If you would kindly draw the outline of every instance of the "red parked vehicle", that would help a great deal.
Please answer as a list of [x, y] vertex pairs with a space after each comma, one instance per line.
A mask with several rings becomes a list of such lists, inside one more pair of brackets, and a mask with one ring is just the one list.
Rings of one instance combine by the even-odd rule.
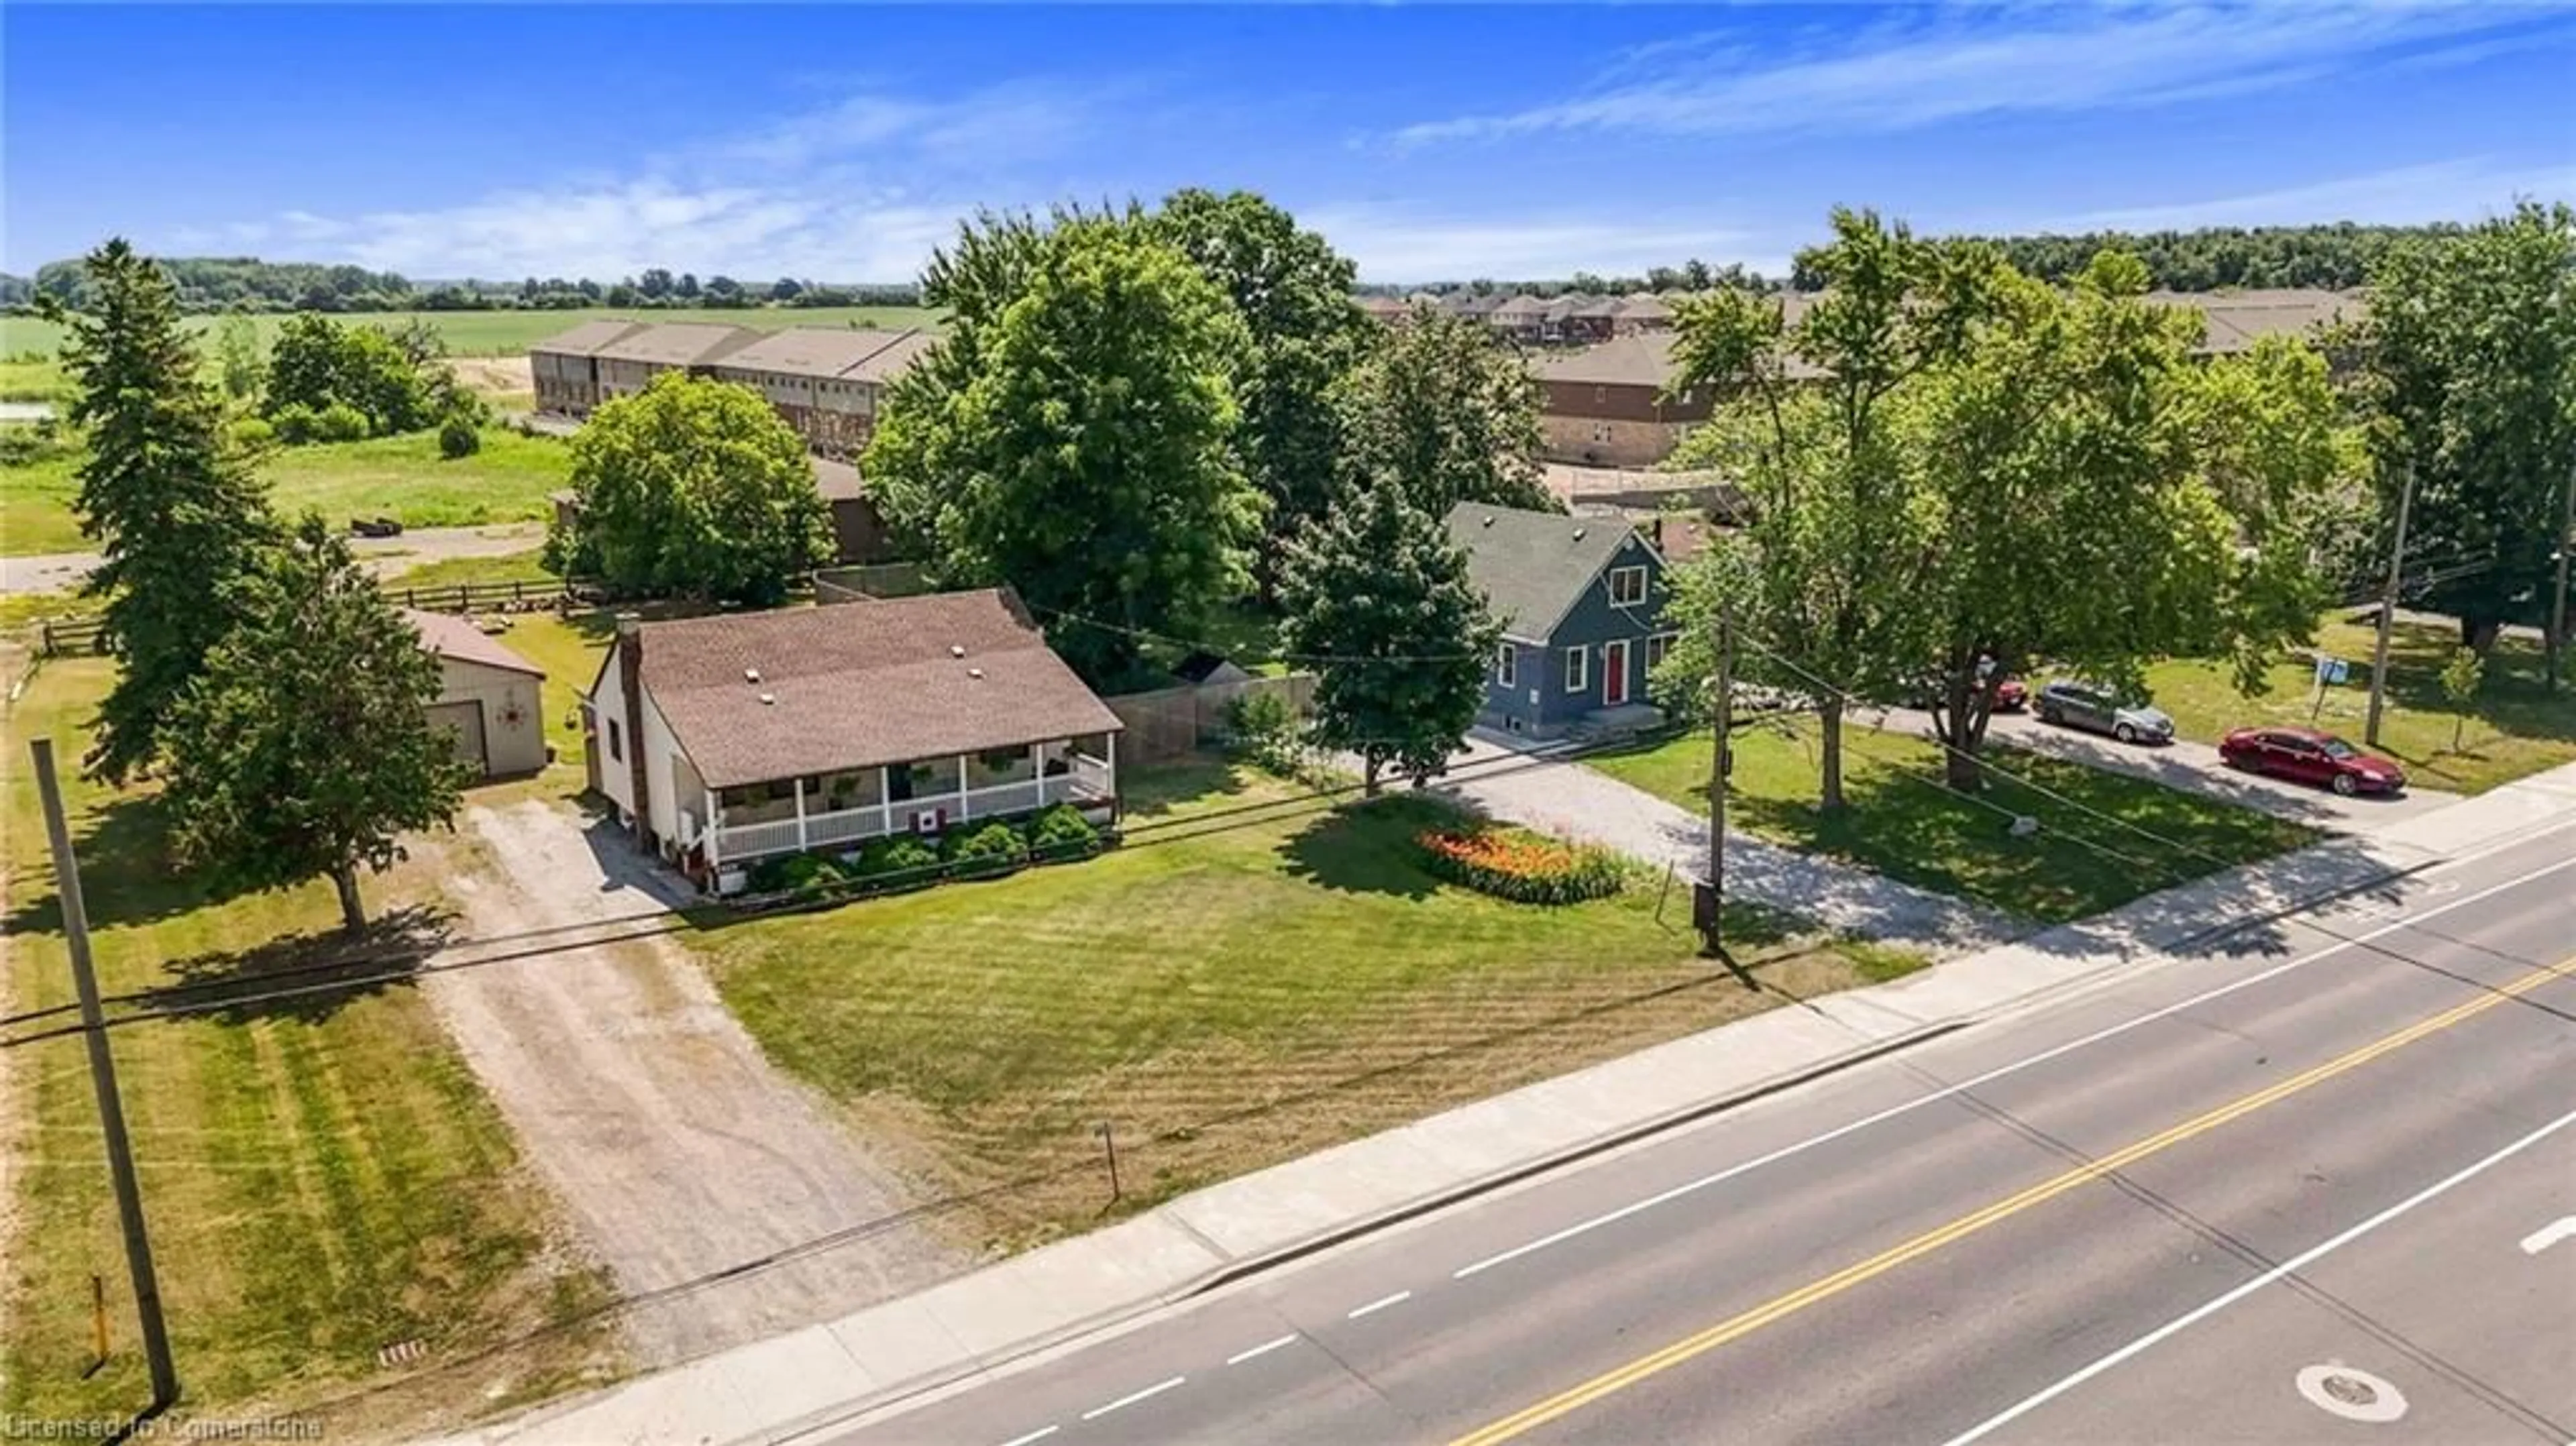
[[2393, 796], [2403, 791], [2406, 779], [2401, 769], [2391, 761], [2361, 752], [2340, 737], [2315, 729], [2296, 726], [2234, 729], [2222, 740], [2219, 750], [2225, 762], [2232, 767], [2326, 787], [2340, 795], [2379, 794]]

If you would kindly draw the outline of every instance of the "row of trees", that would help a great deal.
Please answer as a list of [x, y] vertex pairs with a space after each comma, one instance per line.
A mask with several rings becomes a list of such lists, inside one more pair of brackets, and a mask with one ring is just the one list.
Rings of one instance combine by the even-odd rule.
[[[374, 272], [357, 266], [265, 261], [254, 258], [156, 258], [185, 312], [300, 312], [451, 311], [525, 308], [574, 309], [606, 305], [619, 307], [906, 306], [918, 303], [918, 288], [910, 285], [833, 286], [795, 277], [747, 283], [722, 274], [705, 279], [659, 267], [616, 280], [527, 277], [517, 282], [467, 280], [418, 285], [394, 271]], [[59, 261], [41, 266], [33, 278], [0, 276], [0, 306], [26, 305], [42, 295], [76, 311], [91, 307], [90, 281], [83, 261]]]
[[[482, 402], [458, 383], [451, 368], [443, 363], [443, 344], [435, 328], [416, 319], [399, 328], [343, 324], [317, 313], [300, 313], [286, 320], [269, 352], [258, 394], [261, 411], [279, 439], [290, 443], [394, 435], [453, 424], [469, 439], [486, 412]], [[220, 371], [229, 390], [238, 380], [235, 350], [248, 323], [230, 322], [218, 340]]]
[[102, 602], [102, 644], [120, 665], [116, 682], [102, 703], [85, 768], [113, 785], [147, 774], [162, 780], [161, 807], [176, 861], [224, 887], [270, 888], [332, 878], [349, 929], [364, 926], [358, 871], [391, 866], [402, 833], [451, 819], [466, 775], [448, 735], [430, 724], [425, 708], [439, 693], [438, 667], [337, 535], [315, 515], [285, 523], [271, 515], [264, 490], [226, 436], [223, 401], [204, 377], [168, 273], [118, 239], [83, 262], [84, 311], [64, 314], [63, 365], [76, 390], [68, 419], [89, 438], [74, 510], [104, 560], [83, 587]]

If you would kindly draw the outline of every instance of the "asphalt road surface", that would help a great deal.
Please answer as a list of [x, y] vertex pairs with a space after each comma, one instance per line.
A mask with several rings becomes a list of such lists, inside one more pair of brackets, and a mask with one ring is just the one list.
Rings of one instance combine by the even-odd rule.
[[2576, 828], [2430, 872], [2393, 889], [1886, 1059], [1266, 1274], [811, 1438], [840, 1443], [1085, 1446], [1109, 1442], [1758, 1443], [2576, 1443]]

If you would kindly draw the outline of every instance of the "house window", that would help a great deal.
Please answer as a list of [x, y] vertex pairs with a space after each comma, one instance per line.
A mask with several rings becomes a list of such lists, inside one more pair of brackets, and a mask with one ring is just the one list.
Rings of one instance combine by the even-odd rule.
[[1583, 644], [1566, 650], [1565, 679], [1564, 689], [1568, 694], [1584, 692], [1588, 687], [1589, 648]]
[[1649, 674], [1662, 663], [1677, 635], [1672, 633], [1662, 633], [1649, 636], [1646, 640], [1644, 654], [1645, 664]]
[[1606, 386], [1597, 385], [1593, 389], [1594, 393], [1593, 400], [1596, 404], [1606, 403]]
[[1497, 650], [1496, 681], [1501, 687], [1513, 687], [1517, 685], [1517, 646], [1507, 641], [1500, 644]]
[[1636, 606], [1645, 602], [1647, 569], [1641, 566], [1613, 568], [1608, 575], [1610, 601], [1617, 606]]
[[610, 718], [607, 722], [607, 747], [609, 756], [612, 760], [623, 761], [622, 730], [618, 721]]
[[1592, 442], [1597, 443], [1610, 443], [1613, 439], [1613, 429], [1611, 424], [1606, 422], [1597, 422], [1592, 429]]

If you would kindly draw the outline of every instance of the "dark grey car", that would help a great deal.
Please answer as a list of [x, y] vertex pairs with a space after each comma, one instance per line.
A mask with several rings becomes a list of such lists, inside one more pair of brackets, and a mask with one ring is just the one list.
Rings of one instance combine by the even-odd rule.
[[2109, 735], [2124, 743], [2170, 743], [2175, 735], [2172, 718], [2152, 706], [2122, 704], [2110, 690], [2093, 684], [2058, 679], [2043, 686], [2033, 701], [2033, 710], [2043, 722]]

